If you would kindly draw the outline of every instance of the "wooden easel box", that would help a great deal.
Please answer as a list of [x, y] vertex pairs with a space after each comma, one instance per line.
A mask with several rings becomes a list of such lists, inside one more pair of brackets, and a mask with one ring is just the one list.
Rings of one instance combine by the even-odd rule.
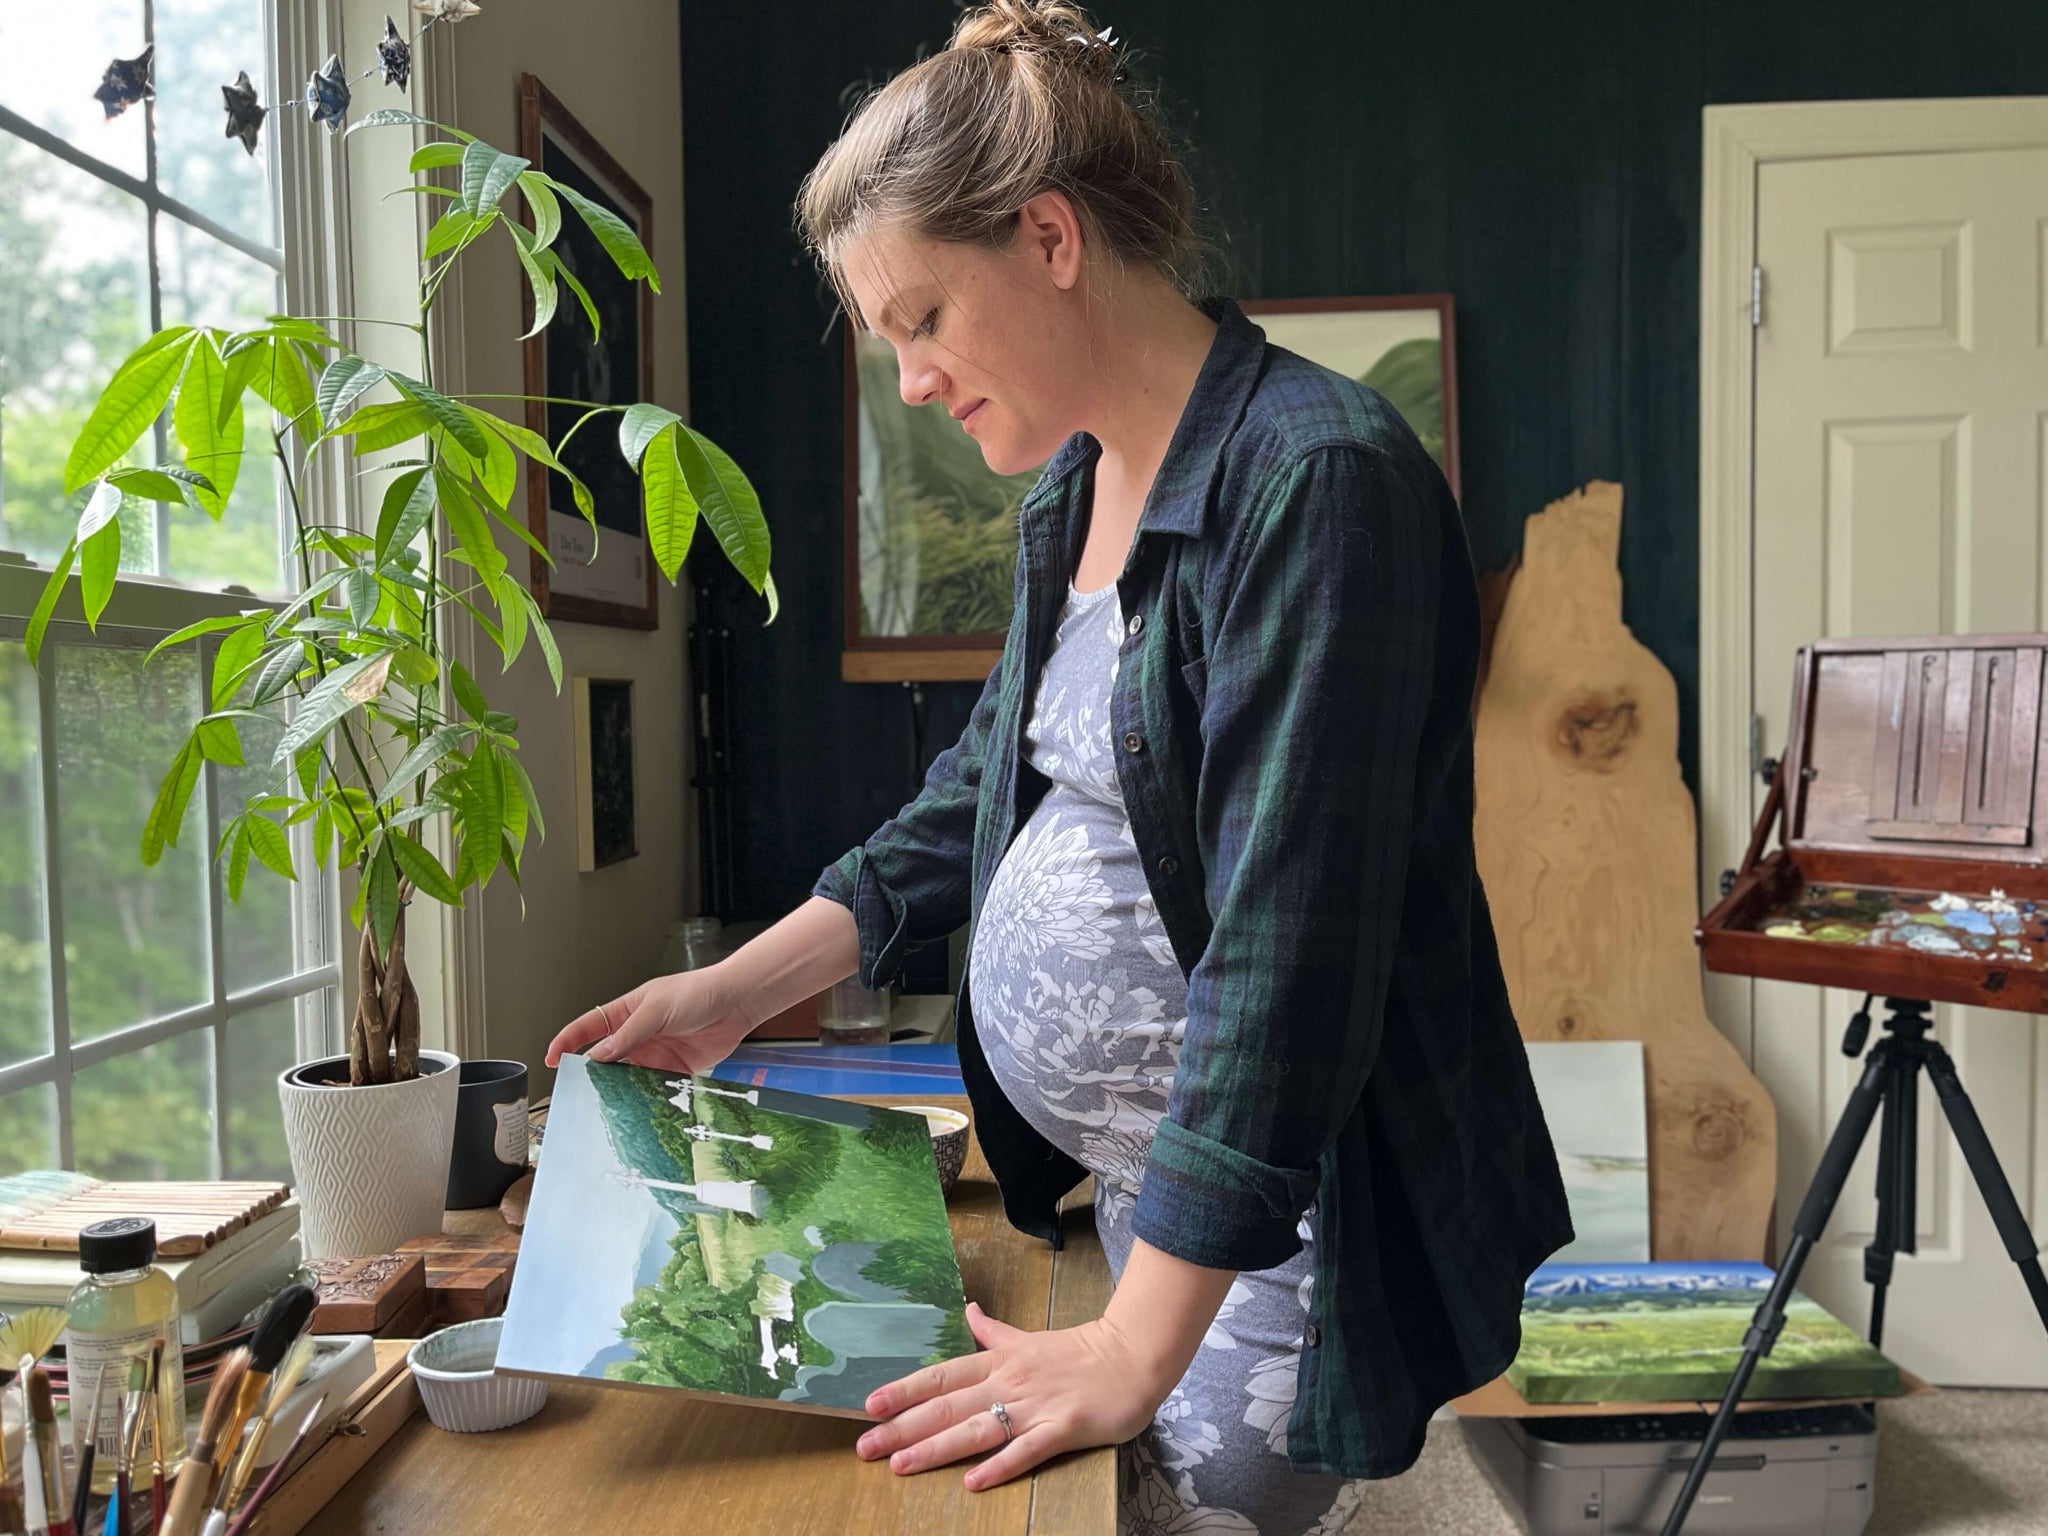
[[[1809, 885], [1926, 895], [1942, 893], [2048, 903], [2048, 834], [2039, 812], [2048, 806], [2048, 751], [2044, 751], [2042, 694], [2048, 634], [1822, 640], [1800, 651], [1795, 663], [1789, 741], [1735, 883], [1695, 930], [1709, 970], [1901, 997], [2031, 1012], [2048, 1010], [2048, 943], [2034, 942], [2031, 959], [1995, 952], [1958, 955], [1770, 936], [1759, 930], [1767, 915], [1797, 901]], [[1780, 822], [1780, 846], [1765, 856], [1764, 847]]]

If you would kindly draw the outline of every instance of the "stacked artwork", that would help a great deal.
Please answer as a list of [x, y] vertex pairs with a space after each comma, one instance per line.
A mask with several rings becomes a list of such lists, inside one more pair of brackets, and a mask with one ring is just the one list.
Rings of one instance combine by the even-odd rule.
[[[1530, 1404], [1622, 1402], [1712, 1401], [1724, 1394], [1740, 1358], [1744, 1334], [1774, 1277], [1762, 1264], [1649, 1264], [1545, 1265], [1526, 1282], [1520, 1353], [1506, 1376]], [[1901, 1389], [1898, 1368], [1813, 1301], [1795, 1292], [1786, 1309], [1785, 1327], [1771, 1353], [1762, 1360], [1744, 1396], [1749, 1399], [1861, 1398], [1897, 1395]]]
[[929, 1131], [920, 1115], [637, 1067], [599, 1064], [563, 1058], [497, 1361], [502, 1371], [660, 1387], [856, 1418], [872, 1390], [928, 1364], [974, 1350]]
[[1529, 1042], [1526, 1048], [1538, 1096], [1558, 1156], [1575, 1235], [1573, 1242], [1552, 1256], [1552, 1262], [1645, 1261], [1651, 1258], [1650, 1240], [1645, 1071], [1641, 1041]]

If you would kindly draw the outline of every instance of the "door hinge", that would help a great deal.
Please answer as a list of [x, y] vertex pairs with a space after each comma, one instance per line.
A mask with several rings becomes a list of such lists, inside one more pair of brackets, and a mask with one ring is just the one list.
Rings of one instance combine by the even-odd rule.
[[1760, 265], [1752, 267], [1752, 276], [1750, 302], [1750, 320], [1753, 328], [1761, 328], [1763, 308], [1764, 272]]

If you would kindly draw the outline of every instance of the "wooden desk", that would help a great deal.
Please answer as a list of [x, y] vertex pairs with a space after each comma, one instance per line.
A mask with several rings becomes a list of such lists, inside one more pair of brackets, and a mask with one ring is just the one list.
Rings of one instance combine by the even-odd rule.
[[[900, 1478], [882, 1462], [862, 1462], [852, 1450], [864, 1424], [820, 1416], [556, 1382], [541, 1413], [521, 1426], [480, 1436], [444, 1433], [418, 1412], [304, 1529], [319, 1536], [354, 1536], [361, 1532], [538, 1533], [716, 1531], [762, 1536], [857, 1536], [894, 1532], [978, 1536], [1114, 1536], [1115, 1451], [1103, 1448], [1062, 1458], [1032, 1476], [977, 1495], [962, 1488], [965, 1464]], [[1111, 1290], [1110, 1278], [1093, 1227], [1088, 1185], [1067, 1201], [1062, 1252], [1009, 1227], [977, 1143], [948, 1204], [967, 1295], [999, 1319], [1027, 1328], [1066, 1327], [1100, 1316]]]

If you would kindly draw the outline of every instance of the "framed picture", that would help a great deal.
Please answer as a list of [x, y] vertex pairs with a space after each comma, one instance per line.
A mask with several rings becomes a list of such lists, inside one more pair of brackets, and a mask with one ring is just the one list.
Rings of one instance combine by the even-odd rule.
[[[577, 434], [560, 457], [590, 489], [595, 503], [596, 533], [574, 505], [567, 479], [558, 471], [528, 473], [528, 527], [554, 560], [552, 569], [537, 553], [531, 557], [533, 590], [548, 619], [647, 629], [658, 627], [654, 564], [647, 543], [639, 479], [617, 450], [615, 433], [593, 427]], [[622, 275], [580, 218], [566, 218], [552, 249], [589, 292], [602, 322], [595, 337], [581, 305], [566, 291], [548, 327], [525, 342], [526, 394], [622, 405], [653, 397], [651, 293]], [[624, 219], [645, 246], [651, 244], [651, 199], [533, 74], [520, 77], [521, 154], [535, 167]], [[526, 426], [556, 443], [583, 412], [576, 406], [529, 403]]]
[[1269, 341], [1380, 391], [1404, 418], [1445, 475], [1454, 496], [1461, 495], [1457, 447], [1454, 308], [1450, 294], [1404, 296], [1323, 298], [1247, 301], [1240, 306], [1266, 333]]
[[[1005, 477], [988, 470], [977, 446], [937, 403], [910, 407], [900, 399], [894, 350], [847, 319], [844, 323], [845, 392], [844, 531], [845, 632], [841, 676], [848, 681], [980, 681], [1000, 655], [1011, 614], [1019, 505], [1037, 479], [1037, 470]], [[1275, 343], [1378, 389], [1401, 412], [1458, 493], [1454, 318], [1450, 295], [1249, 301], [1241, 306]]]
[[577, 677], [572, 680], [573, 695], [579, 870], [587, 872], [637, 856], [635, 801], [632, 680]]

